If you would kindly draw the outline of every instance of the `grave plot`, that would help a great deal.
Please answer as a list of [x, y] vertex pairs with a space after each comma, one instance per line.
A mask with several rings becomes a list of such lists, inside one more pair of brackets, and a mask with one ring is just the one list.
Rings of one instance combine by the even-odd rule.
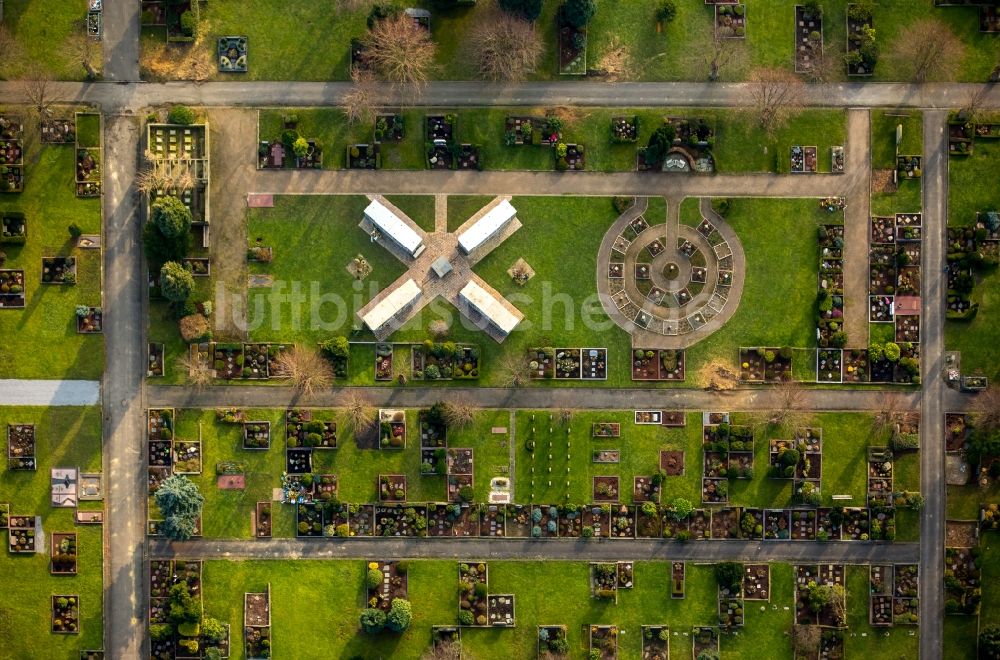
[[271, 635], [270, 584], [268, 584], [266, 592], [256, 593], [247, 592], [244, 596], [244, 637], [245, 657], [249, 660], [263, 660], [272, 656]]
[[683, 562], [672, 562], [671, 567], [671, 598], [676, 599], [683, 599], [685, 596], [685, 582], [686, 564]]
[[493, 504], [479, 507], [479, 535], [482, 537], [504, 537], [507, 535], [506, 530], [506, 507], [511, 505], [503, 505], [499, 506]]
[[870, 7], [854, 3], [849, 3], [847, 9], [847, 54], [845, 58], [848, 76], [872, 76], [878, 58], [878, 49], [875, 45], [874, 38], [873, 16]]
[[22, 193], [24, 181], [23, 148], [23, 125], [20, 118], [15, 116], [0, 116], [0, 169], [0, 193]]
[[811, 541], [816, 540], [817, 530], [817, 514], [815, 510], [791, 510], [791, 540], [804, 540]]
[[488, 594], [488, 566], [485, 562], [475, 563], [460, 563], [458, 567], [459, 605], [458, 622], [464, 626], [486, 626], [489, 620], [487, 616], [488, 610], [487, 598]]
[[594, 476], [592, 487], [592, 499], [596, 502], [618, 502], [620, 497], [619, 476]]
[[369, 607], [380, 609], [388, 613], [394, 599], [408, 600], [408, 561], [372, 561], [367, 564], [366, 584], [367, 594], [367, 602]]
[[745, 600], [758, 601], [770, 601], [770, 587], [769, 589], [770, 575], [769, 564], [746, 564], [744, 568], [743, 595]]
[[78, 558], [76, 533], [57, 532], [52, 534], [50, 542], [50, 574], [55, 575], [76, 575]]
[[435, 448], [421, 448], [421, 476], [438, 476], [444, 474], [446, 470], [446, 449], [442, 447]]
[[837, 628], [846, 626], [846, 615], [845, 566], [840, 564], [825, 564], [820, 566], [812, 565], [795, 565], [795, 620], [798, 625], [818, 625]]
[[379, 502], [406, 502], [406, 475], [392, 474], [394, 475], [379, 475], [378, 482]]
[[714, 27], [716, 39], [745, 39], [746, 33], [746, 5], [728, 2], [724, 4], [715, 3]]
[[572, 348], [556, 348], [555, 379], [581, 379], [581, 353], [580, 349]]
[[720, 642], [718, 629], [713, 627], [702, 626], [693, 628], [691, 635], [692, 643], [692, 658], [709, 657], [719, 657]]
[[790, 173], [817, 173], [817, 146], [806, 146], [794, 145], [790, 147]]
[[404, 449], [406, 445], [406, 424], [405, 411], [394, 409], [379, 409], [379, 446], [383, 449]]
[[10, 504], [4, 502], [0, 504], [0, 530], [4, 530], [8, 529], [10, 513]]
[[559, 514], [558, 536], [562, 538], [579, 538], [583, 535], [582, 515], [581, 508], [573, 504], [566, 504], [558, 506]]
[[37, 546], [36, 529], [37, 523], [36, 516], [8, 515], [8, 552], [15, 554], [31, 554], [36, 552]]
[[683, 350], [672, 350], [660, 349], [655, 351], [648, 349], [633, 349], [632, 379], [639, 381], [661, 381], [666, 380], [681, 381], [685, 380], [685, 356]]
[[870, 538], [869, 533], [870, 529], [869, 510], [866, 508], [857, 508], [853, 507], [843, 509], [844, 518], [842, 524], [842, 537], [846, 540], [855, 540], [866, 541]]
[[844, 382], [851, 383], [857, 383], [868, 382], [870, 378], [869, 362], [867, 349], [849, 349], [844, 351], [843, 355], [844, 363]]
[[550, 347], [543, 347], [539, 348], [528, 348], [526, 358], [528, 365], [531, 379], [549, 379], [554, 378], [555, 372], [555, 349]]
[[75, 309], [76, 329], [77, 333], [84, 334], [100, 334], [103, 330], [103, 308], [79, 305]]
[[246, 450], [266, 450], [270, 448], [270, 421], [250, 421], [242, 423], [243, 433], [243, 439], [242, 448]]
[[447, 427], [440, 412], [434, 408], [430, 410], [422, 410], [418, 412], [418, 418], [421, 448], [440, 448], [447, 447]]
[[374, 515], [375, 526], [373, 533], [377, 536], [422, 537], [427, 536], [427, 525], [426, 506], [419, 506], [396, 504], [388, 506], [375, 506]]
[[608, 563], [590, 563], [590, 590], [592, 598], [611, 601], [617, 604], [618, 592], [618, 568], [616, 563], [606, 562]]
[[967, 415], [958, 413], [946, 413], [945, 418], [945, 437], [946, 451], [951, 452], [955, 452], [963, 450], [971, 433], [971, 426], [968, 422]]
[[892, 504], [893, 482], [893, 456], [891, 451], [884, 447], [869, 447], [867, 453], [867, 501], [869, 506], [888, 506]]
[[246, 73], [248, 69], [247, 58], [247, 36], [226, 36], [224, 37], [219, 37], [217, 42], [218, 70], [223, 73]]
[[212, 348], [212, 360], [217, 378], [227, 379], [235, 379], [241, 377], [242, 373], [244, 358], [242, 344], [213, 343]]
[[447, 494], [449, 502], [469, 502], [474, 498], [473, 475], [447, 475]]
[[586, 538], [609, 538], [611, 531], [611, 509], [609, 505], [588, 505], [581, 508], [583, 530], [581, 535]]
[[812, 71], [820, 64], [823, 57], [823, 23], [822, 8], [813, 9], [808, 6], [796, 5], [795, 10], [795, 73], [808, 73]]
[[317, 538], [322, 536], [323, 520], [322, 510], [316, 503], [303, 503], [296, 506], [296, 536], [308, 538], [310, 537]]
[[[391, 381], [393, 377], [394, 348], [392, 344], [379, 342], [375, 344], [374, 353], [374, 368], [375, 380], [380, 382]], [[414, 365], [413, 371], [423, 373], [423, 363], [419, 369]]]
[[696, 509], [691, 512], [691, 517], [687, 520], [689, 530], [693, 539], [707, 539], [712, 538], [712, 516], [711, 512], [704, 509]]
[[24, 245], [27, 238], [27, 224], [24, 213], [17, 211], [3, 211], [0, 215], [0, 245]]
[[488, 615], [489, 625], [497, 627], [513, 627], [515, 624], [515, 596], [512, 594], [489, 594], [487, 600]]
[[312, 410], [287, 410], [285, 417], [286, 439], [286, 448], [333, 449], [337, 448], [337, 426], [335, 422], [314, 420]]
[[874, 626], [891, 626], [893, 622], [892, 610], [893, 569], [893, 565], [869, 565], [869, 586], [870, 592], [869, 615], [869, 623]]
[[639, 121], [639, 117], [635, 115], [630, 116], [613, 116], [611, 119], [611, 141], [618, 144], [629, 143], [634, 143], [638, 141]]
[[532, 505], [508, 504], [505, 507], [505, 517], [506, 531], [508, 536], [514, 538], [526, 538], [530, 536], [533, 522], [532, 519]]
[[595, 422], [592, 426], [591, 436], [594, 438], [615, 438], [620, 437], [620, 423], [614, 422]]
[[532, 538], [556, 538], [558, 535], [559, 512], [557, 506], [547, 505], [532, 505], [531, 510], [531, 523], [532, 521], [531, 534]]
[[461, 654], [461, 629], [454, 626], [431, 626], [431, 632], [432, 636], [431, 643], [432, 652], [437, 654], [441, 657], [453, 657], [453, 653]]
[[893, 571], [893, 623], [908, 625], [916, 625], [919, 621], [918, 578], [918, 564], [896, 564]]
[[786, 540], [790, 538], [790, 530], [791, 524], [790, 515], [790, 511], [782, 509], [768, 509], [764, 511], [764, 538], [770, 540]]
[[624, 505], [617, 505], [612, 507], [611, 511], [610, 528], [610, 534], [612, 538], [635, 538], [635, 529], [636, 511], [635, 507]]
[[781, 348], [773, 347], [757, 347], [755, 348], [741, 348], [739, 357], [740, 363], [740, 378], [746, 382], [780, 382], [791, 380], [792, 368], [792, 350], [788, 347]]
[[678, 518], [674, 511], [665, 508], [662, 521], [664, 538], [672, 539], [685, 540], [691, 538], [690, 523], [690, 518]]
[[61, 634], [78, 634], [80, 625], [80, 601], [78, 595], [52, 595], [51, 600], [51, 632]]
[[[241, 374], [244, 379], [249, 379], [266, 380], [270, 378], [269, 359], [269, 344], [245, 343], [243, 346], [243, 362]], [[205, 274], [207, 276], [207, 267]]]
[[945, 564], [946, 571], [951, 571], [951, 578], [945, 576], [946, 604], [945, 608], [947, 614], [966, 614], [973, 615], [979, 613], [979, 598], [976, 591], [981, 588], [981, 570], [977, 560], [980, 555], [980, 550], [978, 546], [966, 548], [946, 547]]
[[816, 374], [816, 378], [817, 382], [826, 383], [839, 383], [843, 382], [843, 350], [838, 348], [833, 349], [817, 349]]
[[73, 144], [76, 140], [76, 125], [74, 119], [64, 118], [43, 118], [40, 123], [41, 137], [42, 144]]
[[43, 284], [75, 285], [77, 280], [77, 262], [75, 257], [43, 257], [41, 268], [41, 280]]
[[348, 515], [349, 532], [351, 536], [364, 537], [372, 536], [374, 532], [375, 509], [374, 505], [366, 504], [350, 504], [348, 508], [349, 517]]
[[829, 540], [840, 540], [842, 536], [843, 511], [839, 508], [828, 508], [824, 507], [817, 509], [817, 539], [824, 541]]
[[711, 537], [717, 539], [735, 539], [741, 537], [740, 530], [740, 510], [737, 508], [721, 508], [712, 511], [711, 520]]
[[668, 477], [673, 476], [682, 476], [684, 473], [684, 451], [680, 450], [660, 450], [660, 468]]
[[743, 597], [742, 586], [735, 592], [730, 592], [728, 588], [723, 587], [720, 585], [718, 593], [717, 611], [718, 617], [719, 627], [724, 630], [732, 630], [743, 627], [744, 623], [744, 613], [745, 605]]
[[19, 309], [24, 308], [25, 304], [24, 291], [24, 271], [20, 269], [0, 269], [0, 308]]
[[35, 424], [25, 424], [13, 423], [7, 425], [7, 441], [8, 469], [14, 471], [32, 471], [37, 469], [35, 431]]
[[[595, 660], [617, 660], [618, 656], [618, 637], [619, 631], [617, 625], [591, 625], [589, 628], [589, 641], [590, 657]], [[598, 655], [594, 656], [594, 651], [598, 651]]]
[[399, 114], [378, 114], [375, 116], [373, 129], [373, 140], [375, 144], [379, 144], [384, 141], [401, 142], [405, 137], [405, 126], [404, 117]]
[[655, 474], [651, 476], [635, 476], [633, 479], [633, 503], [653, 502], [657, 504], [660, 500], [660, 495], [663, 476], [659, 474]]
[[744, 537], [753, 540], [763, 540], [764, 536], [764, 513], [763, 509], [745, 508], [740, 521], [740, 528]]
[[323, 502], [331, 502], [338, 500], [339, 486], [337, 475], [331, 474], [314, 475], [314, 486], [317, 499]]
[[544, 658], [564, 658], [568, 657], [569, 651], [569, 646], [567, 640], [567, 627], [564, 625], [539, 625], [537, 629], [538, 633], [536, 653], [536, 658], [540, 660]]
[[268, 501], [257, 501], [255, 509], [254, 523], [255, 538], [270, 538], [272, 533], [272, 503]]
[[196, 475], [202, 473], [202, 460], [201, 443], [198, 441], [189, 441], [175, 440], [172, 447], [173, 455], [173, 470], [174, 474]]
[[637, 507], [637, 538], [660, 538], [662, 535], [662, 517], [658, 506], [653, 501], [646, 501]]
[[467, 503], [457, 503], [443, 504], [439, 503], [428, 506], [428, 535], [435, 537], [474, 537], [480, 535], [480, 518], [474, 505]]

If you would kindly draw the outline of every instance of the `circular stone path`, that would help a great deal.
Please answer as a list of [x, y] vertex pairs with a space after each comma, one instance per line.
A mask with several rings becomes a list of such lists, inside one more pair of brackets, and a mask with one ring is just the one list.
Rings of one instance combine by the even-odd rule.
[[[679, 204], [671, 205], [666, 223], [652, 224], [646, 216], [647, 202], [642, 198], [614, 222], [604, 237], [598, 255], [598, 293], [605, 311], [616, 323], [632, 335], [633, 347], [672, 349], [686, 348], [720, 328], [734, 313], [741, 297], [745, 268], [745, 257], [738, 236], [712, 208], [708, 198], [701, 200], [702, 223], [696, 228], [679, 223]], [[669, 277], [668, 264], [676, 265], [676, 275]]]

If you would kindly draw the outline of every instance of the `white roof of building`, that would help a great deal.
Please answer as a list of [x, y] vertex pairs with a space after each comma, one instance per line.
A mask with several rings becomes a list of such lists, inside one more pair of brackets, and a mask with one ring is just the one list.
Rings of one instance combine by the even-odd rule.
[[490, 238], [512, 219], [516, 216], [516, 210], [507, 200], [503, 200], [498, 205], [491, 209], [458, 237], [458, 243], [467, 254], [477, 248]]
[[364, 211], [365, 216], [379, 229], [411, 254], [415, 255], [419, 252], [422, 245], [422, 239], [415, 231], [388, 208], [377, 200], [373, 200]]
[[363, 316], [362, 320], [369, 329], [375, 331], [393, 318], [396, 314], [414, 301], [421, 294], [421, 290], [412, 277], [391, 292]]
[[471, 279], [460, 292], [460, 297], [477, 310], [495, 326], [505, 334], [509, 334], [520, 322], [520, 318], [513, 313], [488, 291]]

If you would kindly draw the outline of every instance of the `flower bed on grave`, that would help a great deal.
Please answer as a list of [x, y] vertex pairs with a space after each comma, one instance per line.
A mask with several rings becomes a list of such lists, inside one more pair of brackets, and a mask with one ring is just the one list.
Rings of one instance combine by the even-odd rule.
[[486, 626], [488, 621], [487, 614], [488, 606], [487, 602], [488, 588], [488, 567], [486, 563], [473, 563], [460, 563], [458, 567], [459, 604], [458, 619], [460, 624], [466, 626]]
[[528, 362], [529, 371], [531, 379], [549, 379], [554, 378], [555, 368], [555, 349], [550, 347], [528, 348], [526, 358]]
[[406, 427], [405, 412], [401, 410], [395, 410], [383, 409], [379, 411], [379, 447], [383, 449], [404, 449], [406, 446]]
[[620, 495], [619, 476], [593, 476], [593, 486], [592, 490], [593, 500], [597, 502], [618, 502]]
[[813, 71], [816, 65], [823, 59], [823, 25], [822, 8], [814, 12], [804, 5], [795, 5], [795, 72], [800, 73], [807, 73]]
[[406, 475], [392, 474], [394, 475], [379, 475], [378, 481], [379, 502], [406, 502]]
[[371, 145], [360, 143], [346, 147], [346, 160], [348, 169], [361, 169], [376, 170], [381, 168], [381, 160], [380, 145], [376, 144]]
[[15, 423], [7, 425], [7, 439], [8, 469], [13, 471], [28, 470], [33, 470], [37, 469], [36, 454], [35, 428], [34, 424], [21, 424]]
[[506, 536], [506, 519], [507, 505], [487, 505], [484, 503], [479, 506], [479, 533], [481, 537], [502, 537]]
[[405, 137], [405, 125], [403, 116], [399, 114], [377, 114], [374, 120], [373, 133], [373, 143], [378, 144], [384, 141], [389, 142], [401, 142]]
[[[317, 499], [324, 503], [337, 502], [339, 491], [339, 484], [337, 475], [333, 474], [322, 474], [314, 476], [314, 487]], [[324, 510], [324, 524], [329, 524], [326, 520], [327, 515], [327, 511]]]
[[80, 630], [79, 607], [79, 595], [52, 595], [51, 600], [51, 632], [59, 634], [78, 634]]
[[574, 348], [556, 348], [555, 379], [577, 379], [581, 378], [581, 353], [580, 349]]
[[202, 460], [201, 445], [200, 441], [187, 441], [175, 440], [172, 447], [173, 457], [173, 470], [175, 474], [201, 474], [202, 470]]
[[790, 511], [782, 509], [768, 509], [764, 511], [764, 538], [767, 540], [787, 540], [790, 536]]
[[613, 438], [620, 437], [620, 424], [615, 422], [595, 422], [592, 426], [592, 438]]
[[78, 197], [95, 197], [100, 195], [102, 176], [100, 161], [100, 148], [78, 148], [76, 160], [76, 193]]
[[270, 448], [270, 442], [271, 438], [269, 421], [249, 421], [243, 423], [243, 439], [242, 448], [246, 450], [266, 450]]
[[427, 340], [421, 344], [411, 345], [412, 365], [412, 373], [415, 380], [445, 380], [454, 379], [473, 380], [479, 378], [479, 369], [480, 349], [478, 345], [457, 345], [453, 342], [438, 343]]
[[260, 501], [256, 503], [255, 514], [255, 538], [270, 538], [272, 533], [272, 503], [268, 501]]
[[875, 31], [873, 25], [872, 11], [866, 6], [854, 3], [849, 3], [846, 10], [847, 22], [847, 53], [845, 59], [848, 76], [871, 76], [874, 72], [878, 57], [878, 49], [875, 43]]
[[296, 505], [296, 537], [321, 537], [323, 525], [322, 515], [322, 509], [318, 504], [312, 503], [304, 503]]
[[791, 539], [812, 541], [816, 540], [817, 530], [817, 515], [815, 510], [793, 510], [791, 514]]
[[10, 510], [10, 503], [0, 503], [0, 530], [4, 530], [8, 529], [9, 524]]
[[[507, 504], [504, 509], [505, 521], [505, 528], [508, 537], [515, 538], [526, 538], [530, 536], [533, 522], [532, 519], [532, 509], [531, 505], [512, 504]], [[541, 514], [539, 514], [539, 520], [541, 520]]]
[[77, 533], [63, 533], [57, 532], [52, 534], [50, 545], [50, 574], [55, 575], [77, 575]]
[[919, 155], [898, 155], [896, 167], [898, 174], [900, 178], [917, 179], [921, 178], [922, 164], [922, 157]]
[[658, 506], [655, 502], [646, 500], [637, 507], [636, 538], [662, 538], [662, 517], [661, 512]]
[[564, 658], [569, 657], [569, 646], [567, 640], [567, 627], [564, 625], [550, 625], [544, 626], [538, 625], [538, 632], [536, 654], [536, 658]]
[[0, 116], [0, 192], [11, 193], [21, 192], [23, 188], [24, 169], [23, 164], [23, 125], [18, 117], [6, 116]]
[[[844, 619], [846, 592], [842, 589], [846, 588], [845, 567], [839, 564], [825, 565], [795, 565], [795, 621], [800, 625], [819, 625], [829, 627], [842, 627], [846, 625], [846, 619]], [[831, 586], [840, 586], [840, 592], [831, 594], [831, 598], [828, 602], [817, 601], [813, 596], [817, 589]], [[833, 603], [832, 598], [839, 598], [841, 602]], [[817, 610], [814, 604], [819, 606]]]
[[586, 75], [587, 59], [587, 28], [578, 29], [565, 23], [558, 26], [558, 58], [560, 75]]
[[408, 561], [394, 561], [368, 562], [366, 579], [367, 603], [369, 607], [380, 609], [388, 613], [391, 607], [392, 601], [396, 599], [408, 600]]
[[380, 342], [375, 344], [374, 351], [374, 359], [375, 381], [390, 381], [393, 377], [393, 368], [394, 352], [392, 343], [382, 343]]
[[817, 538], [822, 541], [831, 540], [840, 540], [842, 536], [843, 509], [836, 507], [830, 508], [824, 507], [817, 509]]
[[607, 378], [607, 350], [603, 348], [584, 348], [582, 351], [581, 376], [583, 380], [603, 380]]
[[669, 648], [670, 632], [669, 627], [662, 625], [641, 625], [642, 643], [642, 660], [667, 660], [669, 656]]
[[234, 379], [242, 376], [244, 359], [243, 348], [243, 344], [239, 343], [232, 343], [232, 344], [217, 342], [212, 345], [213, 364], [216, 373], [216, 377], [224, 379]]
[[692, 658], [715, 658], [719, 657], [719, 635], [717, 629], [703, 626], [694, 628], [691, 633], [692, 645]]
[[421, 475], [426, 476], [434, 476], [446, 474], [446, 451], [444, 447], [421, 447]]
[[682, 476], [684, 473], [684, 450], [660, 450], [660, 468], [668, 477], [673, 476]]
[[40, 126], [41, 134], [41, 142], [44, 144], [71, 144], [75, 143], [76, 137], [76, 125], [74, 119], [47, 118], [41, 120]]
[[22, 245], [26, 242], [27, 234], [27, 224], [24, 213], [17, 211], [5, 211], [0, 216], [0, 245]]
[[75, 257], [42, 257], [41, 280], [43, 284], [52, 284], [75, 285], [77, 280], [77, 262]]
[[291, 448], [332, 449], [337, 448], [337, 422], [313, 420], [313, 413], [309, 410], [293, 410], [286, 411], [286, 446]]
[[226, 36], [218, 38], [217, 46], [218, 64], [219, 71], [223, 73], [246, 73], [248, 69], [247, 56], [247, 36]]
[[611, 120], [611, 141], [618, 144], [627, 143], [633, 143], [637, 142], [639, 130], [639, 117], [635, 115], [630, 116], [614, 116]]
[[868, 382], [870, 377], [867, 349], [849, 349], [844, 352], [843, 357], [845, 366], [844, 369], [844, 382], [855, 383]]
[[[594, 660], [617, 660], [618, 656], [618, 638], [619, 630], [617, 625], [591, 625], [589, 628], [590, 633], [589, 640], [590, 657]], [[595, 657], [594, 651], [598, 652]]]
[[447, 504], [439, 503], [428, 506], [428, 535], [436, 537], [475, 537], [480, 535], [479, 517], [474, 505], [467, 503], [451, 503]]
[[946, 547], [945, 564], [946, 571], [951, 571], [952, 580], [945, 578], [946, 598], [946, 614], [957, 614], [961, 613], [973, 615], [979, 613], [979, 596], [977, 592], [981, 587], [981, 549], [977, 546], [970, 548], [964, 548]]
[[558, 536], [562, 538], [580, 538], [583, 533], [583, 524], [582, 508], [574, 504], [567, 504], [558, 506]]
[[374, 515], [375, 526], [374, 531], [374, 536], [425, 537], [427, 533], [426, 506], [405, 506], [401, 504], [396, 504], [389, 506], [375, 506]]
[[584, 538], [606, 538], [610, 537], [610, 520], [611, 508], [609, 504], [593, 504], [580, 507], [582, 528], [581, 535]]
[[839, 383], [843, 382], [843, 350], [838, 348], [833, 349], [817, 349], [816, 376], [817, 382], [835, 383]]
[[558, 507], [550, 505], [532, 505], [531, 510], [531, 524], [532, 522], [531, 535], [532, 538], [557, 538], [558, 534], [559, 512]]
[[9, 515], [7, 528], [8, 530], [8, 552], [15, 554], [28, 554], [36, 552], [35, 516], [27, 516]]
[[884, 447], [869, 447], [867, 454], [867, 500], [869, 506], [888, 506], [892, 503], [893, 481], [893, 463], [891, 451]]
[[720, 39], [745, 39], [746, 33], [746, 7], [742, 4], [721, 4], [715, 3], [715, 38]]
[[718, 539], [736, 539], [741, 538], [740, 517], [740, 512], [739, 508], [721, 508], [712, 511], [710, 526], [711, 538]]
[[20, 269], [0, 269], [0, 308], [23, 308], [25, 305], [24, 288], [24, 271]]
[[78, 334], [98, 334], [102, 332], [103, 328], [103, 313], [100, 307], [77, 306], [75, 316]]
[[620, 504], [611, 507], [610, 534], [612, 538], [635, 538], [636, 507]]
[[599, 464], [615, 464], [620, 463], [620, 450], [601, 449], [592, 451], [592, 462]]
[[561, 138], [561, 132], [562, 122], [554, 114], [546, 117], [518, 116], [509, 116], [505, 118], [504, 139], [505, 146], [515, 146], [530, 145], [551, 146], [557, 144]]
[[557, 144], [554, 154], [555, 156], [555, 169], [558, 171], [580, 171], [584, 170], [586, 166], [585, 157], [585, 148], [583, 144], [565, 143], [561, 142]]
[[632, 379], [641, 381], [650, 380], [666, 380], [683, 381], [685, 377], [685, 354], [683, 350], [677, 350], [661, 349], [656, 351], [648, 349], [633, 349]]

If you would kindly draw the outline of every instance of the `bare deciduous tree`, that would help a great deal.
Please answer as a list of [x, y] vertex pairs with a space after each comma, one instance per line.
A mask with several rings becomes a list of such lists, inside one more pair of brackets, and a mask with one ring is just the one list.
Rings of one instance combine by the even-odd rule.
[[530, 370], [524, 355], [514, 351], [507, 351], [500, 359], [497, 366], [502, 377], [503, 386], [510, 388], [519, 388], [524, 386], [530, 381]]
[[966, 102], [961, 109], [961, 114], [966, 122], [974, 124], [981, 123], [984, 118], [984, 106], [989, 89], [988, 85], [982, 85], [969, 92], [966, 98]]
[[27, 68], [18, 85], [27, 102], [40, 117], [47, 115], [51, 106], [59, 102], [59, 96], [52, 87], [53, 79], [51, 73], [36, 62], [32, 62]]
[[431, 39], [427, 30], [417, 24], [412, 18], [405, 14], [401, 14], [395, 17], [377, 21], [370, 30], [362, 39], [366, 60], [376, 74], [382, 79], [397, 84], [410, 84], [419, 86], [425, 83], [434, 67], [436, 45]]
[[467, 653], [463, 654], [460, 644], [445, 641], [434, 644], [421, 655], [421, 660], [461, 660], [462, 657], [467, 656]]
[[902, 401], [897, 394], [885, 392], [879, 395], [877, 401], [877, 409], [872, 421], [872, 433], [877, 436], [882, 436], [893, 431], [896, 424], [903, 420], [904, 410]]
[[781, 427], [791, 427], [801, 425], [804, 415], [803, 411], [805, 396], [803, 388], [793, 381], [786, 381], [777, 386], [776, 391], [778, 397], [777, 408], [769, 413], [768, 424]]
[[965, 53], [965, 46], [944, 21], [934, 18], [924, 18], [914, 22], [907, 29], [902, 31], [893, 43], [890, 56], [895, 60], [904, 77], [916, 83], [949, 80], [953, 78], [961, 66]]
[[721, 71], [733, 58], [736, 52], [733, 41], [729, 39], [716, 39], [711, 54], [706, 56], [706, 62], [709, 66], [709, 80], [713, 82], [717, 81]]
[[788, 70], [772, 68], [762, 68], [752, 72], [749, 78], [749, 91], [744, 100], [744, 107], [756, 120], [759, 126], [771, 135], [786, 123], [790, 117], [802, 107], [805, 99], [805, 85], [795, 74]]
[[344, 405], [348, 425], [357, 433], [366, 430], [372, 426], [376, 420], [377, 412], [375, 408], [366, 397], [355, 390], [351, 390], [348, 394], [345, 400]]
[[200, 391], [212, 383], [215, 376], [214, 371], [207, 362], [196, 356], [193, 357], [190, 351], [185, 351], [177, 360], [178, 369], [187, 374], [188, 384], [197, 391]]
[[356, 70], [352, 72], [353, 87], [343, 95], [341, 100], [347, 120], [349, 124], [366, 124], [372, 121], [376, 112], [375, 88], [373, 78], [369, 72], [362, 70]]
[[995, 385], [991, 385], [988, 389], [977, 395], [973, 401], [972, 410], [976, 413], [975, 422], [976, 426], [987, 431], [992, 431], [1000, 427], [1000, 386]]
[[100, 52], [97, 46], [98, 42], [88, 36], [85, 27], [79, 31], [72, 34], [63, 42], [62, 49], [67, 59], [78, 62], [84, 70], [88, 80], [96, 80], [100, 75], [95, 63], [99, 62]]
[[807, 657], [811, 657], [817, 654], [821, 638], [822, 630], [819, 626], [813, 625], [793, 625], [792, 635], [793, 643], [793, 647], [796, 653], [800, 653]]
[[334, 377], [332, 369], [328, 361], [321, 357], [317, 351], [311, 350], [296, 346], [289, 350], [280, 352], [275, 362], [275, 376], [280, 379], [287, 380], [297, 389], [307, 395], [312, 395], [316, 390], [331, 386]]
[[543, 49], [542, 40], [533, 23], [519, 16], [502, 10], [495, 6], [488, 10], [478, 12], [478, 21], [470, 32], [467, 47], [470, 57], [476, 61], [480, 75], [486, 80], [499, 81], [516, 81], [521, 80], [534, 71]]
[[449, 402], [445, 404], [444, 416], [447, 427], [457, 429], [465, 428], [472, 425], [476, 418], [478, 410], [474, 405], [464, 402]]

